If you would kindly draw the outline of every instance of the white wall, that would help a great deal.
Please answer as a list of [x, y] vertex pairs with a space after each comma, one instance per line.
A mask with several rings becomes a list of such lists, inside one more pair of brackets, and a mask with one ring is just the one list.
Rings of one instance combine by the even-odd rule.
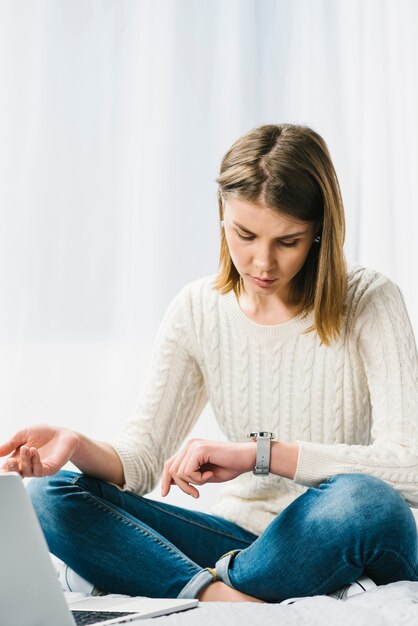
[[[17, 428], [38, 421], [66, 425], [104, 439], [117, 433], [134, 407], [141, 390], [155, 333], [168, 302], [187, 281], [216, 271], [218, 248], [216, 177], [222, 155], [239, 135], [258, 124], [287, 121], [311, 125], [326, 138], [337, 168], [346, 205], [348, 229], [346, 250], [348, 257], [385, 272], [401, 285], [416, 331], [418, 327], [418, 293], [416, 289], [418, 213], [418, 170], [417, 3], [412, 0], [175, 0], [31, 0], [1, 0], [0, 7], [0, 289], [3, 305], [0, 309], [0, 439], [5, 439]], [[222, 437], [208, 408], [194, 434], [216, 439]], [[199, 502], [173, 493], [172, 502], [207, 508], [217, 488], [208, 486]]]

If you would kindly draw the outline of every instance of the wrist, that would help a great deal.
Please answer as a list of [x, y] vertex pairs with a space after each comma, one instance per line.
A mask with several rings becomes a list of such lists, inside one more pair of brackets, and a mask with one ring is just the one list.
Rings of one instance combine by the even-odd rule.
[[86, 457], [88, 457], [88, 451], [87, 449], [89, 440], [86, 436], [79, 432], [73, 431], [69, 434], [73, 441], [72, 452], [69, 461], [78, 467], [79, 467], [79, 463], [83, 463]]
[[257, 443], [253, 441], [244, 444], [246, 449], [246, 471], [253, 471], [256, 464]]
[[299, 445], [297, 444], [278, 441], [273, 441], [271, 445], [271, 450], [270, 471], [275, 474], [293, 480], [296, 472], [299, 450]]

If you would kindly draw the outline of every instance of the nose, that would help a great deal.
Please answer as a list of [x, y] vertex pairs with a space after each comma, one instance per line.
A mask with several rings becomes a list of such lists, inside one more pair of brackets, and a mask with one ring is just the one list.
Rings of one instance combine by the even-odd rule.
[[254, 263], [255, 267], [260, 270], [265, 270], [270, 269], [268, 263], [264, 261], [260, 260], [255, 260]]
[[271, 249], [267, 246], [263, 246], [258, 249], [254, 257], [254, 266], [259, 270], [264, 271], [268, 271], [273, 268], [275, 263]]

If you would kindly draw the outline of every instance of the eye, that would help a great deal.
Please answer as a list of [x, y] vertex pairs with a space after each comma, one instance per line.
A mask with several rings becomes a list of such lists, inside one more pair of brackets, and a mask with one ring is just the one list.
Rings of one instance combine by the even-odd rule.
[[237, 236], [242, 240], [248, 241], [252, 241], [254, 239], [254, 235], [245, 236], [241, 234], [237, 231], [236, 232]]
[[[289, 243], [282, 241], [278, 240], [277, 243], [278, 245], [286, 248], [290, 248], [294, 247], [299, 243], [299, 239], [297, 239]], [[235, 232], [239, 239], [246, 241], [252, 241], [255, 239], [255, 235], [245, 235], [241, 234], [237, 229]]]

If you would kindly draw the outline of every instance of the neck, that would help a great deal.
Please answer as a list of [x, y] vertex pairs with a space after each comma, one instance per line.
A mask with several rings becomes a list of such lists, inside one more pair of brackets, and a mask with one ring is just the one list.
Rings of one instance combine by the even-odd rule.
[[290, 304], [288, 300], [278, 296], [261, 296], [242, 292], [238, 299], [241, 310], [251, 319], [260, 323], [275, 324], [290, 320], [296, 314], [297, 306]]

